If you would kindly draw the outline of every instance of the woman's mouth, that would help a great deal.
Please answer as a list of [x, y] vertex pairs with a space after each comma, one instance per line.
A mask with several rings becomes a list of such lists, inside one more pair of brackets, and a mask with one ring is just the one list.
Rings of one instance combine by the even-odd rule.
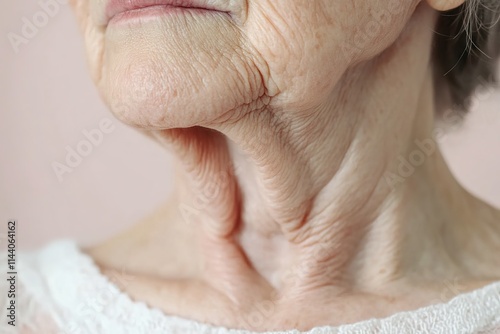
[[110, 24], [114, 24], [135, 19], [148, 17], [151, 18], [173, 13], [180, 14], [188, 13], [205, 14], [209, 12], [229, 13], [229, 11], [214, 6], [215, 1], [205, 0], [110, 0], [106, 7], [106, 25]]

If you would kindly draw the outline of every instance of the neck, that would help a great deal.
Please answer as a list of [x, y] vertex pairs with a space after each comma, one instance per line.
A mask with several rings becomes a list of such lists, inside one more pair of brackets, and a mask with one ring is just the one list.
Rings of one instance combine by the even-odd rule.
[[[195, 228], [206, 272], [216, 281], [227, 283], [218, 276], [229, 267], [248, 273], [254, 270], [274, 289], [287, 290], [290, 278], [295, 293], [334, 282], [340, 288], [361, 287], [368, 289], [379, 287], [411, 273], [418, 272], [430, 280], [470, 275], [486, 278], [494, 274], [487, 265], [478, 269], [476, 260], [486, 254], [478, 244], [496, 241], [486, 233], [500, 217], [496, 211], [468, 194], [454, 179], [443, 160], [434, 136], [431, 70], [427, 68], [419, 75], [396, 71], [397, 79], [412, 78], [398, 86], [409, 87], [408, 95], [388, 92], [386, 87], [377, 89], [377, 80], [372, 83], [373, 97], [365, 106], [354, 107], [337, 117], [339, 104], [332, 104], [330, 111], [322, 113], [325, 117], [315, 118], [314, 113], [300, 121], [274, 118], [265, 111], [259, 111], [227, 131], [225, 136], [208, 130], [194, 129], [190, 141], [191, 151], [179, 161], [177, 194], [174, 207], [177, 212], [171, 220]], [[476, 244], [477, 258], [465, 253], [462, 246], [466, 240]], [[349, 96], [343, 99], [358, 103], [351, 86]], [[380, 99], [382, 91], [398, 98]], [[478, 215], [486, 227], [477, 229]], [[474, 230], [479, 233], [475, 241], [469, 233]], [[227, 265], [238, 261], [240, 265]]]
[[[191, 265], [184, 264], [184, 276], [198, 276], [233, 300], [254, 300], [258, 296], [273, 293], [291, 298], [327, 287], [340, 293], [347, 290], [380, 291], [396, 281], [424, 282], [465, 277], [484, 280], [499, 274], [491, 268], [500, 268], [500, 261], [489, 254], [500, 238], [499, 213], [470, 195], [455, 181], [443, 160], [433, 134], [435, 116], [430, 51], [432, 32], [413, 29], [411, 24], [390, 48], [375, 58], [348, 68], [336, 84], [329, 97], [306, 110], [274, 108], [273, 101], [263, 99], [254, 111], [235, 114], [202, 127], [156, 132], [156, 137], [177, 154], [179, 165], [175, 200], [170, 203], [168, 211], [146, 228], [158, 235], [175, 226], [192, 240], [178, 245]], [[413, 19], [428, 20], [425, 26], [433, 26], [433, 16], [421, 14]], [[165, 248], [165, 240], [154, 241]]]

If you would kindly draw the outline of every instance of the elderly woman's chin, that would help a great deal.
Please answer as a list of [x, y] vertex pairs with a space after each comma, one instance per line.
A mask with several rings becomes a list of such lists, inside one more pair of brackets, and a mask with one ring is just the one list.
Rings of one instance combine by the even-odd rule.
[[109, 107], [117, 118], [128, 124], [143, 128], [171, 128], [210, 124], [236, 111], [240, 106], [250, 104], [260, 98], [264, 93], [260, 71], [255, 62], [240, 44], [239, 32], [226, 13], [210, 12], [202, 15], [191, 14], [173, 15], [152, 19], [145, 18], [114, 22], [110, 22], [105, 32], [101, 77], [98, 85], [101, 94]]

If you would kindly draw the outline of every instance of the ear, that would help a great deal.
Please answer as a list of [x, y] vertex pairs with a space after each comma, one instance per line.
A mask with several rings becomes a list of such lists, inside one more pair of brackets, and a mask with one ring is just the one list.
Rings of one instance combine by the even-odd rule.
[[461, 5], [466, 1], [464, 0], [427, 0], [428, 4], [434, 9], [438, 11], [445, 11], [453, 9]]

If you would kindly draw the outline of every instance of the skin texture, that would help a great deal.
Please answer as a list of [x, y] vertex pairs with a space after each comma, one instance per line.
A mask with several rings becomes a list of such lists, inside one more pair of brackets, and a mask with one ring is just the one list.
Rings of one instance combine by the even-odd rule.
[[[229, 13], [173, 13], [151, 19], [105, 24], [103, 17], [104, 0], [74, 0], [73, 5], [85, 38], [92, 75], [100, 94], [115, 116], [152, 137], [177, 156], [176, 193], [163, 208], [130, 231], [86, 250], [110, 278], [124, 272], [128, 278], [119, 287], [134, 298], [172, 314], [216, 325], [260, 331], [346, 324], [446, 301], [453, 296], [498, 280], [500, 276], [500, 213], [467, 193], [452, 177], [435, 143], [435, 111], [430, 53], [437, 11], [459, 6], [461, 1], [315, 0], [228, 0], [220, 2]], [[444, 123], [453, 121], [453, 115], [445, 115]]]

